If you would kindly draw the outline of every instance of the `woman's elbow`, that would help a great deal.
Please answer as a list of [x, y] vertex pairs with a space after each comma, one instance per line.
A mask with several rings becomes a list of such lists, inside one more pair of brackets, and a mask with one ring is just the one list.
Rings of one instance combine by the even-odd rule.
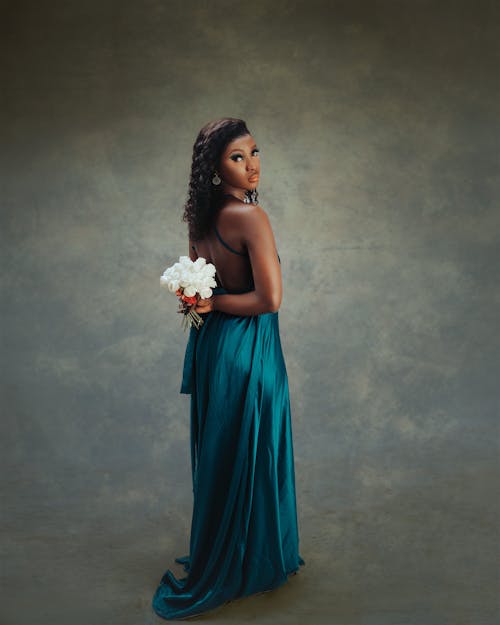
[[281, 306], [282, 294], [281, 289], [268, 289], [260, 290], [256, 289], [256, 293], [255, 294], [259, 302], [259, 307], [263, 313], [273, 312], [277, 312]]
[[267, 312], [277, 312], [279, 309], [281, 305], [281, 299], [282, 301], [281, 295], [277, 293], [273, 293], [267, 300], [266, 302], [266, 306]]

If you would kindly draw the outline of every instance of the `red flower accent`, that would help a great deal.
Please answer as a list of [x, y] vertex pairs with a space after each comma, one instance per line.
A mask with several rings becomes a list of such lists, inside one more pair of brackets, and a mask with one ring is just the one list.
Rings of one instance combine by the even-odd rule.
[[182, 299], [187, 303], [191, 305], [191, 304], [195, 304], [197, 301], [197, 297], [195, 296], [188, 296], [182, 295]]

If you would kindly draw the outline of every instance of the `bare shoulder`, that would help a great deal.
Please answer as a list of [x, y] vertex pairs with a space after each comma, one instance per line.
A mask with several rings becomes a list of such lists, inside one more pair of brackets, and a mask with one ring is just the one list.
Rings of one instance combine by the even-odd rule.
[[220, 217], [222, 221], [235, 227], [239, 227], [246, 228], [255, 225], [255, 227], [264, 226], [270, 223], [267, 213], [260, 204], [244, 203], [237, 201], [233, 202], [229, 202], [223, 207]]
[[268, 222], [268, 216], [263, 207], [259, 204], [244, 204], [240, 203], [233, 207], [234, 211], [234, 216], [242, 223], [248, 224], [249, 223], [257, 223]]

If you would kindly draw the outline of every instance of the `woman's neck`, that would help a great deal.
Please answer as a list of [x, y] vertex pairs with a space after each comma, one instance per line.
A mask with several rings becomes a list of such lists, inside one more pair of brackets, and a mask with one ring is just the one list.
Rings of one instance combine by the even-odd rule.
[[236, 199], [242, 202], [244, 202], [244, 199], [241, 197], [235, 195], [231, 193], [223, 193], [223, 196], [226, 197], [231, 197]]
[[223, 193], [223, 195], [227, 196], [231, 196], [243, 202], [244, 202], [246, 196], [246, 192], [245, 189], [241, 189], [236, 187], [228, 187], [230, 188], [226, 188], [222, 189]]

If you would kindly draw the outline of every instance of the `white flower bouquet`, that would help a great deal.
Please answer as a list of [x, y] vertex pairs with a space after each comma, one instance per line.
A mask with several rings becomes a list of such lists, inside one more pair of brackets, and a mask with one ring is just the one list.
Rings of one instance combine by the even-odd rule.
[[179, 299], [179, 307], [177, 312], [184, 314], [182, 324], [184, 330], [193, 325], [198, 329], [203, 323], [203, 319], [194, 309], [199, 299], [206, 299], [212, 297], [212, 287], [218, 286], [215, 279], [216, 267], [211, 263], [207, 263], [205, 258], [199, 256], [194, 262], [187, 256], [180, 256], [179, 261], [166, 269], [160, 279], [161, 286], [165, 286], [171, 292], [176, 294]]

